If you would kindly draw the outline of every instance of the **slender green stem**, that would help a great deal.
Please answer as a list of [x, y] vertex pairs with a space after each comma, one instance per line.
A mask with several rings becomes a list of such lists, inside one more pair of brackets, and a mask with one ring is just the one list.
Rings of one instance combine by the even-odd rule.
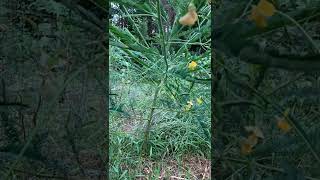
[[252, 3], [253, 1], [254, 0], [250, 0], [247, 4], [244, 10], [243, 11], [242, 15], [235, 21], [238, 22], [242, 19], [242, 18], [248, 14], [247, 11]]
[[123, 8], [125, 11], [125, 12], [127, 15], [129, 19], [133, 25], [135, 30], [143, 41], [146, 47], [150, 47], [149, 46], [144, 37], [140, 31], [136, 24], [132, 18], [131, 15], [130, 16], [126, 8], [123, 6]]
[[152, 124], [153, 116], [157, 100], [158, 96], [158, 95], [165, 80], [166, 79], [162, 79], [162, 80], [156, 89], [153, 99], [150, 113], [148, 119], [148, 120], [145, 131], [144, 136], [144, 140], [142, 153], [147, 154], [148, 146], [149, 137], [150, 131]]
[[167, 77], [168, 66], [167, 57], [166, 44], [165, 33], [163, 29], [161, 14], [160, 4], [160, 0], [158, 0], [157, 3], [158, 19], [158, 23], [160, 30], [160, 35], [162, 40], [161, 49], [162, 47], [162, 52], [166, 66], [164, 78], [161, 79], [161, 81], [157, 87], [154, 95], [152, 104], [145, 131], [144, 136], [144, 141], [141, 153], [147, 154], [149, 137], [150, 135], [150, 131], [152, 124], [153, 116], [157, 100], [159, 93], [163, 85], [166, 81]]
[[157, 17], [155, 15], [151, 14], [132, 14], [128, 15], [124, 15], [121, 17]]
[[298, 74], [296, 77], [295, 77], [292, 79], [284, 83], [279, 85], [278, 87], [274, 89], [270, 92], [265, 95], [268, 96], [272, 95], [279, 90], [283, 88], [288, 86], [290, 84], [294, 82], [300, 78], [305, 74], [303, 73]]
[[160, 0], [158, 0], [157, 3], [158, 19], [158, 23], [160, 31], [160, 35], [162, 40], [162, 55], [164, 56], [164, 60], [166, 65], [166, 69], [165, 73], [167, 73], [168, 67], [167, 55], [166, 46], [166, 40], [165, 33], [163, 29], [164, 28], [163, 26], [161, 12], [160, 4]]
[[278, 13], [282, 16], [286, 18], [296, 25], [302, 32], [306, 38], [307, 38], [310, 43], [314, 48], [317, 52], [318, 53], [320, 53], [320, 50], [316, 43], [314, 41], [304, 29], [299, 23], [288, 15], [280, 11], [277, 11], [277, 13]]

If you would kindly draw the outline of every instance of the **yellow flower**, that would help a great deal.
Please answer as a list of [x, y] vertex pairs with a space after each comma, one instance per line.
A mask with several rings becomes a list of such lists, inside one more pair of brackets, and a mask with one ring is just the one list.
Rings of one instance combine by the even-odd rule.
[[249, 132], [250, 132], [257, 137], [261, 138], [265, 138], [264, 137], [263, 133], [259, 127], [253, 126], [245, 126], [245, 130]]
[[186, 106], [185, 107], [185, 111], [189, 111], [192, 107], [193, 106], [193, 102], [192, 101], [188, 101]]
[[244, 139], [240, 144], [241, 154], [246, 155], [250, 154], [251, 153], [253, 149], [251, 148], [253, 148], [252, 144], [247, 140], [249, 139]]
[[278, 118], [277, 123], [278, 128], [283, 132], [286, 133], [290, 131], [291, 130], [291, 126], [285, 118]]
[[260, 128], [259, 128], [255, 126], [247, 126], [246, 125], [245, 130], [251, 133], [248, 137], [242, 140], [240, 144], [241, 152], [242, 154], [247, 155], [251, 153], [253, 149], [253, 148], [258, 142], [258, 138], [264, 138], [264, 136]]
[[188, 69], [191, 71], [195, 70], [197, 66], [197, 63], [195, 61], [191, 61], [188, 65]]
[[249, 19], [255, 22], [257, 26], [263, 28], [267, 26], [267, 23], [266, 18], [272, 16], [275, 12], [276, 10], [272, 3], [271, 3], [266, 0], [260, 0], [257, 6], [253, 6], [251, 13], [251, 14], [249, 17]]
[[203, 102], [203, 101], [201, 97], [200, 97], [196, 99], [197, 102], [200, 106]]
[[251, 153], [253, 149], [253, 148], [258, 142], [258, 137], [253, 133], [251, 134], [246, 138], [244, 140], [243, 138], [240, 144], [241, 154], [247, 155]]
[[258, 137], [253, 133], [250, 135], [249, 135], [247, 139], [248, 143], [250, 143], [253, 148], [258, 142]]
[[190, 26], [194, 25], [197, 20], [198, 20], [198, 16], [197, 14], [195, 5], [192, 3], [190, 3], [188, 7], [188, 13], [184, 15], [184, 16], [179, 19], [179, 23], [183, 25], [187, 25]]

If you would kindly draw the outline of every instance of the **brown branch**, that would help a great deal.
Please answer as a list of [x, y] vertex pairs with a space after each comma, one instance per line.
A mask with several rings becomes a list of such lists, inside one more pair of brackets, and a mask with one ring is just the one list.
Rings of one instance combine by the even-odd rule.
[[285, 56], [275, 56], [270, 54], [266, 52], [259, 52], [258, 48], [257, 47], [249, 46], [251, 47], [246, 47], [242, 49], [239, 56], [240, 60], [248, 62], [248, 63], [259, 64], [263, 65], [267, 67], [272, 67], [290, 70], [307, 71], [319, 71], [320, 69], [320, 55], [308, 56], [299, 56], [295, 57]]

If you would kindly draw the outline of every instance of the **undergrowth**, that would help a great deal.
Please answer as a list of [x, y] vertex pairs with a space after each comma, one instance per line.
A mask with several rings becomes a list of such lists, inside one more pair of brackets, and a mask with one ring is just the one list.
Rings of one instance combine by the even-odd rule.
[[211, 137], [210, 126], [210, 84], [211, 80], [210, 63], [211, 58], [210, 43], [211, 9], [207, 1], [145, 1], [134, 4], [129, 1], [111, 2], [115, 13], [110, 21], [110, 80], [110, 166], [110, 178], [119, 179], [161, 179], [174, 177], [192, 179], [203, 178], [208, 180], [210, 173], [210, 141]]

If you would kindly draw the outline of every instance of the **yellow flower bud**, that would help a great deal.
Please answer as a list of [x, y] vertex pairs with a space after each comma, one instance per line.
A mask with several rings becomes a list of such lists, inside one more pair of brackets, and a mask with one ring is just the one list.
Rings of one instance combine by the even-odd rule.
[[251, 153], [253, 149], [253, 148], [258, 142], [258, 138], [264, 138], [264, 136], [260, 128], [259, 128], [255, 126], [246, 126], [245, 129], [246, 131], [250, 132], [250, 134], [247, 138], [243, 139], [242, 140], [240, 144], [241, 154], [247, 155]]
[[197, 63], [195, 61], [191, 61], [188, 65], [188, 69], [191, 71], [195, 70], [197, 66]]
[[203, 101], [201, 97], [199, 98], [196, 99], [196, 100], [199, 105], [200, 105], [204, 102]]

